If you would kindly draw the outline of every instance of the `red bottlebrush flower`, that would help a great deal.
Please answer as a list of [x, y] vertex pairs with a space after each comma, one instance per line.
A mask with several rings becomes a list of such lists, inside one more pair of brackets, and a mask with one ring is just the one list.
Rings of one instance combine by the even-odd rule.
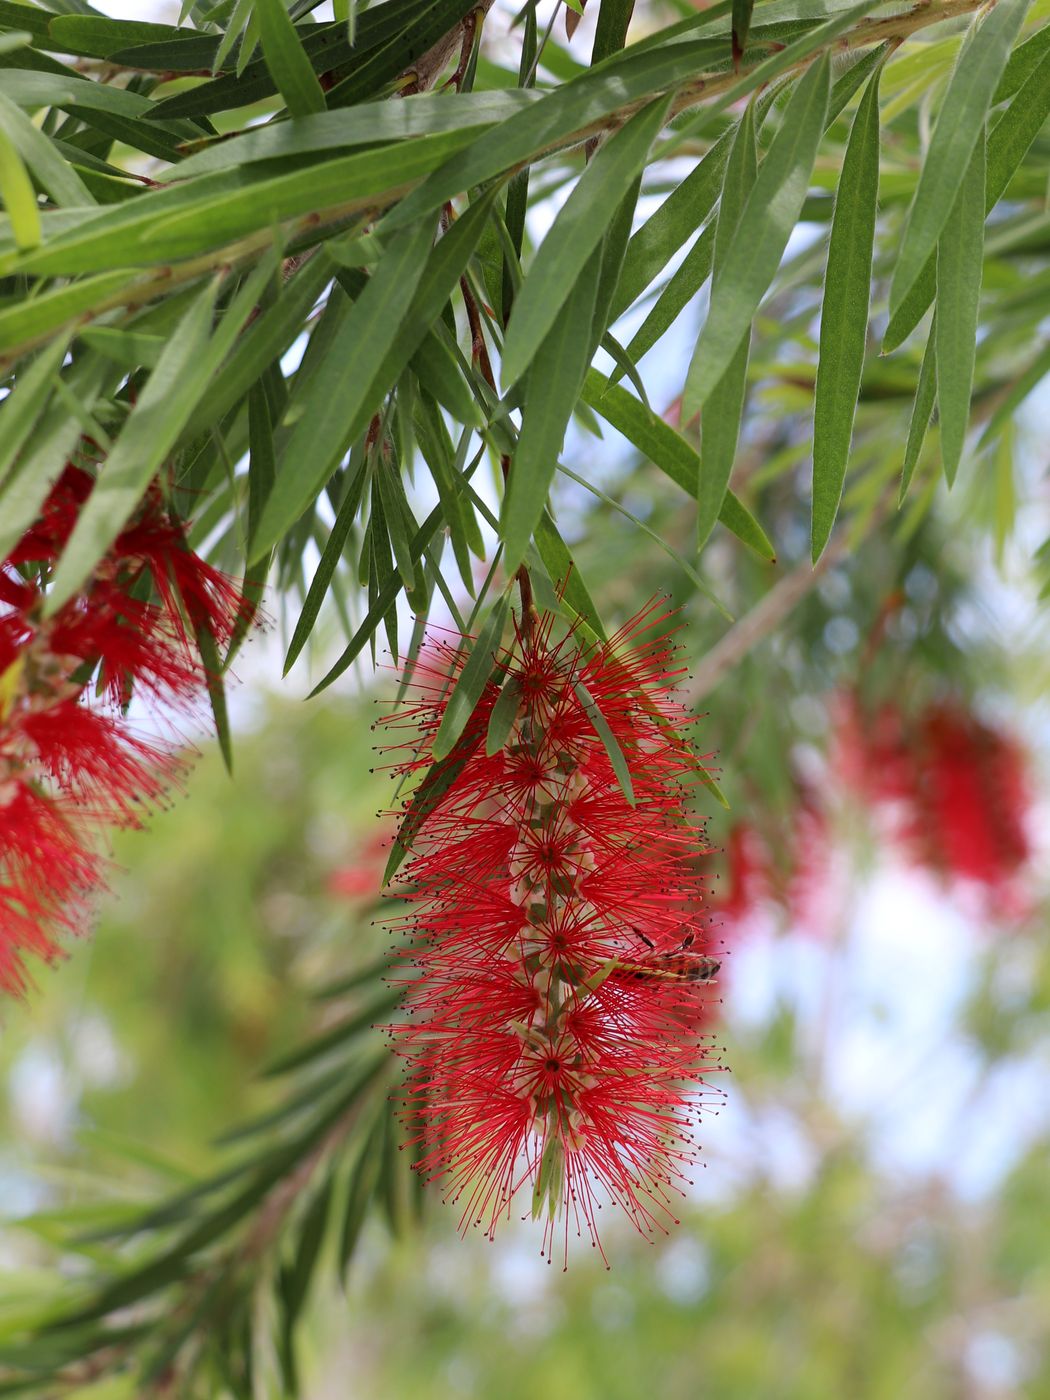
[[60, 935], [82, 931], [93, 895], [105, 884], [106, 864], [102, 849], [107, 828], [139, 826], [145, 810], [156, 806], [186, 769], [175, 743], [136, 736], [124, 710], [133, 692], [183, 716], [196, 713], [209, 684], [195, 644], [194, 631], [204, 629], [222, 646], [249, 614], [237, 585], [195, 555], [186, 542], [183, 524], [168, 516], [159, 488], [153, 487], [83, 589], [49, 620], [42, 619], [48, 581], [93, 487], [93, 477], [70, 464], [56, 482], [38, 518], [0, 566], [0, 988], [19, 993], [26, 983], [23, 955], [31, 952], [51, 962], [58, 955]]
[[983, 886], [993, 895], [1003, 896], [1031, 853], [1025, 820], [1030, 803], [1025, 759], [1018, 743], [959, 707], [946, 704], [932, 707], [922, 715], [912, 743], [912, 808], [905, 836], [922, 861], [936, 871]]
[[[584, 648], [573, 633], [555, 642], [551, 617], [524, 629], [498, 661], [505, 694], [517, 694], [517, 709], [504, 747], [489, 755], [485, 739], [499, 689], [490, 683], [443, 768], [444, 780], [423, 790], [424, 820], [409, 812], [401, 831], [413, 857], [403, 879], [414, 978], [408, 980], [405, 1021], [392, 1028], [395, 1049], [408, 1061], [404, 1115], [418, 1153], [418, 1169], [462, 1206], [461, 1226], [480, 1225], [490, 1237], [522, 1191], [531, 1195], [533, 1214], [547, 1213], [543, 1250], [550, 1255], [556, 1229], [585, 1231], [600, 1249], [595, 1216], [603, 1199], [614, 1201], [645, 1234], [667, 1225], [696, 1153], [689, 1127], [706, 1094], [702, 1075], [714, 1067], [696, 1010], [719, 965], [706, 954], [698, 857], [703, 831], [684, 811], [699, 765], [677, 731], [686, 717], [671, 693], [680, 670], [654, 604], [603, 646]], [[424, 654], [413, 672], [418, 703], [382, 723], [411, 731], [396, 772], [427, 772], [449, 685], [466, 660], [463, 648], [445, 643]], [[621, 788], [610, 752], [620, 749], [631, 778], [633, 803]]]
[[330, 894], [354, 900], [375, 900], [379, 898], [383, 882], [383, 873], [389, 842], [389, 832], [383, 824], [355, 851], [352, 863], [341, 866], [331, 871], [327, 880], [327, 889]]
[[910, 716], [892, 701], [881, 705], [869, 718], [862, 715], [856, 698], [849, 697], [839, 706], [833, 767], [845, 784], [883, 815], [890, 834], [917, 864], [946, 879], [968, 883], [993, 898], [995, 911], [1017, 908], [1015, 880], [1031, 854], [1027, 823], [1031, 800], [1026, 759], [1020, 746], [1007, 734], [982, 722], [959, 702], [938, 702]]

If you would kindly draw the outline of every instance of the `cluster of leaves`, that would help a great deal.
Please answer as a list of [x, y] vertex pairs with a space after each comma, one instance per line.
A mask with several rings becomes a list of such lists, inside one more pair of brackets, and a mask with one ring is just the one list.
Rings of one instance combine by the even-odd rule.
[[[929, 516], [942, 471], [951, 483], [966, 452], [987, 464], [1013, 505], [1015, 413], [1050, 368], [1039, 330], [1050, 261], [1045, 199], [1050, 63], [1048, 0], [924, 0], [920, 5], [720, 1], [709, 8], [599, 0], [592, 48], [541, 21], [532, 0], [515, 13], [475, 0], [348, 1], [322, 22], [310, 0], [225, 0], [184, 6], [180, 26], [108, 19], [82, 0], [0, 3], [0, 555], [19, 537], [84, 434], [105, 456], [98, 483], [56, 576], [51, 608], [72, 597], [157, 477], [202, 546], [258, 589], [267, 576], [293, 608], [286, 667], [300, 659], [323, 614], [346, 632], [323, 689], [384, 633], [393, 653], [414, 655], [434, 598], [464, 629], [492, 638], [507, 612], [497, 576], [527, 564], [539, 599], [595, 633], [621, 561], [566, 544], [566, 486], [672, 555], [688, 587], [761, 607], [722, 638], [737, 665], [825, 570], [867, 560], [868, 618], [877, 613], [884, 560], [889, 588], [940, 547]], [[319, 1046], [318, 1083], [295, 1077], [272, 1150], [255, 1151], [169, 1212], [121, 1223], [130, 1245], [98, 1259], [80, 1301], [11, 1345], [12, 1393], [81, 1383], [79, 1370], [139, 1354], [150, 1385], [188, 1384], [201, 1361], [234, 1393], [247, 1393], [259, 1336], [244, 1280], [259, 1240], [271, 1247], [286, 1385], [293, 1387], [291, 1336], [326, 1217], [352, 1219], [387, 1090], [383, 1063], [345, 1060], [386, 995], [365, 980], [356, 1006]], [[619, 432], [659, 472], [646, 521], [561, 457], [571, 421], [584, 433]], [[661, 352], [687, 336], [687, 371], [669, 387]], [[773, 555], [796, 563], [781, 605], [767, 589]], [[808, 600], [816, 637], [837, 608], [832, 594]], [[649, 401], [658, 392], [682, 393], [678, 428]], [[507, 483], [497, 510], [479, 470], [488, 459]], [[302, 1162], [312, 1163], [308, 1192], [281, 1196]], [[211, 1352], [200, 1351], [201, 1319], [222, 1316]], [[709, 307], [698, 339], [692, 329], [697, 298]], [[702, 624], [711, 640], [725, 623], [711, 611]]]

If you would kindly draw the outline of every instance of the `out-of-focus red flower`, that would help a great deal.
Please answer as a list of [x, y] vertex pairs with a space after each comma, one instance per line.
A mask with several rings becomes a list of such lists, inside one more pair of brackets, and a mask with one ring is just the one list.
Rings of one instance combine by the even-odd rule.
[[1031, 853], [1026, 824], [1031, 798], [1024, 752], [1018, 742], [957, 706], [940, 703], [922, 714], [912, 736], [912, 800], [904, 835], [917, 860], [935, 872], [982, 886], [994, 898], [1005, 897]]
[[[960, 702], [938, 701], [911, 715], [891, 701], [866, 712], [855, 695], [840, 697], [832, 708], [834, 726], [829, 750], [828, 790], [837, 787], [865, 805], [883, 836], [914, 863], [946, 881], [966, 885], [979, 894], [985, 916], [1014, 916], [1025, 907], [1018, 881], [1031, 854], [1028, 825], [1033, 795], [1023, 746], [1004, 731], [981, 721]], [[743, 823], [730, 833], [726, 848], [727, 888], [716, 902], [728, 939], [758, 905], [770, 898], [784, 904], [800, 926], [818, 926], [821, 919], [811, 917], [829, 880], [833, 846], [821, 793], [800, 786], [787, 838], [774, 857], [766, 838], [754, 827]]]
[[378, 826], [355, 852], [352, 862], [338, 867], [329, 873], [327, 881], [327, 890], [333, 896], [354, 900], [378, 900], [383, 884], [383, 874], [389, 852], [391, 835], [385, 823]]
[[42, 617], [50, 578], [94, 485], [92, 475], [70, 464], [57, 480], [38, 518], [0, 566], [0, 987], [16, 994], [26, 987], [25, 953], [54, 961], [62, 934], [82, 932], [92, 898], [105, 883], [104, 836], [109, 827], [136, 827], [185, 771], [185, 761], [174, 743], [136, 734], [124, 711], [132, 694], [143, 694], [184, 718], [199, 711], [209, 683], [194, 638], [205, 630], [223, 647], [248, 615], [248, 605], [236, 585], [188, 548], [184, 525], [169, 516], [158, 487], [153, 487], [82, 589], [49, 619]]
[[[697, 1015], [718, 965], [707, 955], [697, 855], [703, 850], [702, 831], [683, 809], [699, 765], [678, 731], [685, 717], [671, 692], [680, 673], [662, 616], [654, 605], [602, 647], [584, 648], [574, 633], [555, 642], [549, 616], [518, 633], [515, 646], [493, 659], [503, 690], [491, 681], [451, 754], [433, 771], [431, 745], [446, 709], [449, 678], [459, 676], [467, 653], [458, 640], [430, 647], [415, 669], [416, 704], [385, 721], [386, 731], [408, 730], [396, 770], [430, 775], [416, 795], [427, 807], [421, 827], [410, 810], [401, 832], [413, 855], [403, 883], [416, 976], [407, 978], [406, 1018], [392, 1029], [395, 1048], [408, 1061], [404, 1116], [420, 1156], [419, 1170], [462, 1206], [462, 1226], [479, 1225], [490, 1237], [522, 1191], [531, 1197], [534, 1216], [546, 1215], [543, 1249], [549, 1257], [556, 1232], [585, 1231], [599, 1249], [595, 1215], [603, 1199], [614, 1201], [645, 1234], [667, 1225], [696, 1152], [689, 1128], [706, 1092], [701, 1077], [712, 1066]], [[485, 740], [497, 699], [517, 697], [505, 743], [490, 755]], [[630, 776], [633, 802], [619, 784], [611, 754], [620, 750]]]

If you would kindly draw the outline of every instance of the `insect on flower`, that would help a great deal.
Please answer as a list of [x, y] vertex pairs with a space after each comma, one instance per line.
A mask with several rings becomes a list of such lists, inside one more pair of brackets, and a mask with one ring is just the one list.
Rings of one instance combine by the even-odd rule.
[[[721, 959], [693, 951], [692, 946], [695, 941], [695, 932], [689, 932], [676, 949], [633, 963], [622, 961], [617, 962], [612, 969], [640, 981], [666, 979], [695, 983], [708, 983], [714, 981], [721, 967]], [[635, 930], [648, 949], [655, 954], [655, 945], [644, 935]]]

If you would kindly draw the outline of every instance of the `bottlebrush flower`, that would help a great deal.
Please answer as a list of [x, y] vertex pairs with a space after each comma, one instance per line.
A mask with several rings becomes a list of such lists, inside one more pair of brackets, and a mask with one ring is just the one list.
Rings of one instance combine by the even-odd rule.
[[208, 631], [221, 647], [247, 617], [247, 605], [236, 585], [188, 548], [183, 524], [168, 516], [159, 488], [153, 487], [81, 591], [47, 621], [42, 616], [50, 577], [94, 484], [90, 474], [70, 464], [56, 482], [38, 518], [0, 566], [0, 988], [17, 994], [25, 989], [25, 954], [55, 960], [62, 934], [82, 932], [93, 898], [106, 882], [105, 834], [110, 827], [136, 827], [186, 770], [175, 739], [161, 740], [136, 734], [124, 711], [132, 694], [143, 695], [177, 715], [196, 715], [209, 685], [194, 638], [198, 630]]
[[911, 748], [913, 758], [911, 804], [905, 838], [918, 859], [934, 871], [983, 887], [995, 906], [1011, 894], [1016, 876], [1031, 854], [1025, 820], [1031, 803], [1024, 753], [1013, 739], [957, 706], [943, 703], [926, 710], [915, 727]]
[[[416, 976], [407, 979], [406, 1019], [391, 1029], [395, 1048], [407, 1061], [404, 1112], [421, 1173], [462, 1207], [461, 1226], [479, 1225], [490, 1237], [525, 1192], [535, 1215], [546, 1214], [542, 1251], [550, 1256], [556, 1230], [585, 1230], [600, 1250], [595, 1216], [604, 1199], [616, 1203], [643, 1234], [666, 1228], [697, 1152], [690, 1128], [708, 1094], [701, 1075], [715, 1067], [697, 1015], [718, 965], [706, 952], [698, 855], [704, 850], [702, 829], [684, 810], [699, 764], [678, 731], [686, 716], [672, 695], [679, 674], [663, 617], [654, 603], [603, 646], [586, 647], [573, 632], [556, 642], [550, 616], [518, 630], [513, 645], [494, 659], [503, 688], [490, 681], [452, 753], [433, 769], [433, 741], [467, 652], [457, 641], [430, 645], [414, 669], [415, 704], [381, 722], [388, 731], [408, 730], [393, 769], [399, 775], [428, 773], [400, 830], [413, 858], [400, 880]], [[515, 710], [503, 747], [488, 753], [487, 734], [497, 700]], [[612, 755], [620, 751], [630, 776], [632, 802], [617, 779]]]

